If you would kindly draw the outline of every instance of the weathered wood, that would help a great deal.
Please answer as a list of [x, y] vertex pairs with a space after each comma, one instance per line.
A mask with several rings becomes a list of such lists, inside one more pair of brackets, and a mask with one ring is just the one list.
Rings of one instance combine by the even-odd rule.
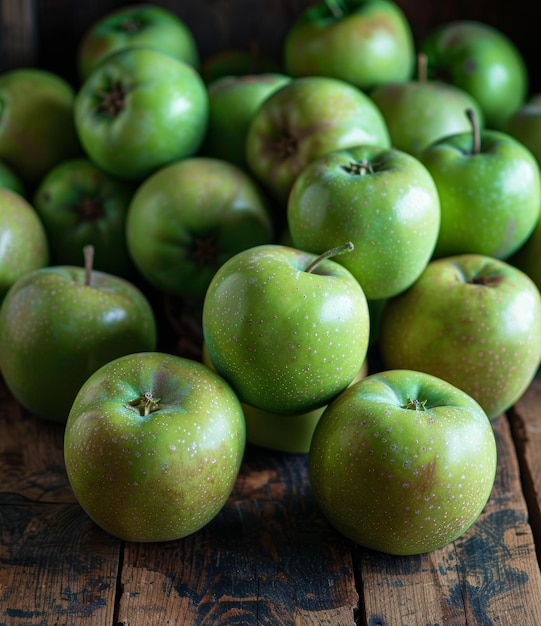
[[498, 447], [499, 461], [495, 486], [487, 506], [473, 527], [452, 544], [441, 550], [415, 557], [395, 557], [361, 551], [357, 552], [361, 595], [364, 602], [364, 623], [373, 626], [417, 626], [421, 624], [444, 624], [448, 626], [462, 626], [466, 624], [490, 625], [510, 622], [531, 625], [541, 624], [541, 580], [532, 530], [528, 523], [528, 511], [522, 494], [517, 457], [506, 416], [501, 416], [494, 424]]
[[144, 615], [147, 626], [164, 624], [169, 616], [176, 616], [177, 623], [196, 626], [208, 624], [216, 625], [251, 624], [311, 626], [352, 626], [358, 599], [355, 584], [349, 543], [330, 528], [319, 512], [311, 496], [307, 475], [307, 456], [276, 454], [255, 448], [248, 448], [242, 471], [231, 497], [223, 510], [207, 528], [182, 540], [161, 545], [126, 545], [121, 581], [123, 590], [118, 617], [119, 624], [134, 624]]

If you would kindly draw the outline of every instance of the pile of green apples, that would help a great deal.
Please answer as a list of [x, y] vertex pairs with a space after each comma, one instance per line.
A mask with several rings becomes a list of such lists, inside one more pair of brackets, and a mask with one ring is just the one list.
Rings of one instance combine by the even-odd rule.
[[[286, 34], [280, 64], [264, 58], [258, 71], [250, 64], [252, 51], [201, 59], [194, 33], [174, 13], [151, 4], [120, 8], [91, 25], [78, 47], [78, 85], [40, 68], [19, 68], [0, 74], [0, 371], [7, 388], [28, 412], [65, 425], [65, 463], [72, 490], [89, 516], [108, 533], [132, 541], [164, 541], [194, 533], [218, 515], [231, 493], [248, 443], [287, 453], [307, 454], [313, 494], [328, 522], [356, 544], [392, 554], [418, 554], [444, 546], [468, 530], [491, 497], [498, 455], [491, 422], [520, 398], [536, 374], [541, 360], [541, 96], [530, 96], [527, 66], [516, 45], [492, 25], [464, 20], [441, 24], [417, 42], [405, 12], [391, 0], [320, 0], [299, 13]], [[201, 359], [161, 349], [156, 293], [195, 304], [201, 335]]]

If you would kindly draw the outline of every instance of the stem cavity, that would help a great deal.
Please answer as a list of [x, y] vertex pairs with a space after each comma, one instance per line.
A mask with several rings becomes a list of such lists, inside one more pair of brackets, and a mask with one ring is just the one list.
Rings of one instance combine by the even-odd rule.
[[148, 416], [152, 412], [156, 411], [160, 408], [159, 406], [160, 398], [154, 398], [151, 391], [147, 391], [144, 395], [132, 401], [128, 402], [127, 406], [133, 409], [138, 412], [139, 416], [144, 417]]

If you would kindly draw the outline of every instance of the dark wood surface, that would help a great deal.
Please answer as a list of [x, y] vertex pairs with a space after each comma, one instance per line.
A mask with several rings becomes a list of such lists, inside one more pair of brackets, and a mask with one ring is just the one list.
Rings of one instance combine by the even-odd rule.
[[541, 577], [536, 546], [540, 545], [541, 431], [541, 375], [511, 411], [494, 421], [499, 457], [497, 479], [491, 498], [477, 523], [453, 544], [432, 553], [413, 557], [394, 557], [358, 548], [333, 530], [322, 516], [310, 493], [306, 455], [284, 454], [248, 446], [240, 475], [226, 507], [206, 528], [184, 539], [160, 544], [138, 544], [119, 541], [97, 528], [78, 505], [67, 483], [62, 454], [63, 426], [38, 419], [21, 409], [0, 382], [0, 625], [17, 626], [97, 625], [102, 626], [206, 625], [333, 626], [425, 626], [502, 625], [539, 626], [541, 622]]

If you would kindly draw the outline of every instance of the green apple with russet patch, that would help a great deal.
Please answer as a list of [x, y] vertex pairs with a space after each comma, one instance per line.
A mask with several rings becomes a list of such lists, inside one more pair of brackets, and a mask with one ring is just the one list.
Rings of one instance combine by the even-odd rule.
[[49, 169], [61, 161], [80, 155], [81, 148], [74, 123], [75, 91], [71, 84], [58, 74], [38, 68], [25, 67], [11, 70], [0, 74], [0, 160], [15, 171], [28, 191], [39, 182]]
[[318, 254], [347, 240], [354, 244], [354, 251], [337, 257], [336, 261], [346, 267], [360, 283], [368, 300], [384, 299], [395, 295], [406, 289], [417, 279], [431, 258], [438, 235], [440, 223], [440, 205], [438, 193], [431, 175], [418, 159], [403, 151], [367, 145], [360, 145], [331, 152], [309, 163], [296, 179], [289, 194], [287, 212], [288, 225], [294, 247]]
[[331, 151], [366, 143], [387, 148], [391, 146], [389, 134], [381, 112], [371, 99], [357, 87], [339, 79], [329, 77], [313, 76], [295, 78], [269, 96], [261, 105], [253, 117], [246, 137], [246, 157], [249, 168], [284, 209], [291, 188], [297, 176], [311, 161]]
[[320, 256], [279, 244], [271, 244], [253, 247], [236, 254], [219, 268], [209, 286], [203, 303], [202, 322], [203, 336], [210, 358], [218, 373], [231, 383], [242, 402], [273, 413], [293, 415], [310, 411], [325, 405], [355, 378], [366, 357], [369, 334], [369, 314], [365, 295], [360, 285], [350, 272], [327, 256], [350, 252], [352, 243], [348, 242], [338, 249], [329, 251]]
[[209, 112], [207, 132], [200, 153], [207, 156], [227, 160], [244, 169], [248, 169], [246, 158], [246, 138], [251, 120], [255, 112], [263, 101], [272, 93], [292, 79], [288, 75], [276, 73], [238, 75], [228, 75], [215, 80], [208, 84]]
[[541, 357], [541, 298], [538, 288], [528, 276], [507, 262], [488, 256], [472, 254], [463, 254], [432, 260], [417, 281], [408, 290], [388, 300], [382, 313], [379, 337], [379, 350], [385, 369], [409, 369], [423, 371], [448, 381], [472, 396], [483, 408], [490, 419], [494, 419], [516, 402], [526, 390], [537, 372]]
[[140, 182], [159, 168], [177, 160], [193, 155], [200, 148], [208, 124], [208, 92], [205, 84], [196, 70], [186, 63], [157, 50], [149, 48], [123, 48], [107, 56], [82, 84], [76, 95], [74, 109], [75, 128], [86, 156], [102, 169], [112, 175], [129, 181]]
[[120, 277], [92, 269], [92, 246], [85, 249], [86, 266], [46, 266], [25, 274], [9, 290], [0, 309], [0, 370], [8, 388], [18, 402], [30, 412], [44, 419], [65, 423], [72, 403], [79, 389], [88, 377], [102, 365], [115, 358], [129, 353], [156, 349], [157, 328], [153, 309], [144, 294], [132, 283]]
[[0, 235], [0, 304], [10, 288], [20, 277], [41, 267], [48, 265], [50, 258], [49, 242], [43, 225], [33, 206], [20, 194], [8, 188], [0, 188], [0, 218], [1, 222]]
[[410, 80], [415, 64], [415, 56], [413, 32], [408, 19], [398, 4], [387, 0], [320, 0], [302, 11], [287, 30], [283, 46], [284, 70], [292, 76], [331, 76], [347, 81], [366, 92], [383, 83]]
[[242, 462], [245, 444], [245, 425], [240, 403], [229, 385], [211, 369], [199, 362], [172, 354], [146, 352], [126, 355], [105, 364], [86, 380], [74, 400], [66, 425], [64, 441], [64, 452], [67, 475], [74, 495], [92, 520], [110, 534], [126, 541], [147, 542], [173, 541], [194, 533], [210, 522], [220, 511], [230, 495]]
[[417, 555], [442, 548], [461, 536], [477, 521], [492, 493], [497, 467], [497, 448], [492, 425], [480, 405], [468, 394], [440, 378], [419, 371], [391, 370], [373, 374], [344, 391], [324, 412], [315, 430], [309, 454], [309, 475], [314, 497], [326, 517], [337, 530], [360, 546], [392, 555]]
[[484, 127], [484, 119], [479, 105], [469, 93], [458, 87], [440, 80], [428, 79], [426, 72], [426, 57], [420, 53], [418, 60], [418, 70], [417, 77], [407, 81], [387, 83], [371, 90], [369, 95], [382, 114], [388, 129], [393, 147], [418, 157], [427, 146], [445, 136], [470, 131], [470, 124], [465, 115], [465, 111], [470, 109], [474, 111], [480, 127]]
[[225, 160], [199, 156], [194, 156], [163, 167], [143, 181], [133, 196], [127, 214], [126, 235], [129, 252], [137, 268], [146, 281], [161, 291], [172, 295], [193, 297], [202, 300], [214, 274], [227, 259], [245, 248], [272, 242], [274, 229], [267, 198], [257, 181], [245, 170]]
[[50, 246], [51, 265], [80, 265], [82, 249], [89, 244], [94, 247], [94, 269], [128, 278], [134, 278], [134, 267], [126, 244], [126, 217], [130, 202], [135, 189], [133, 185], [118, 179], [102, 170], [87, 158], [81, 157], [62, 162], [51, 169], [40, 182], [34, 194], [33, 205], [45, 228]]
[[419, 41], [419, 51], [427, 55], [428, 73], [431, 78], [442, 80], [457, 86], [470, 94], [480, 106], [487, 127], [502, 130], [509, 117], [522, 105], [528, 92], [529, 84], [528, 71], [525, 60], [517, 44], [513, 41], [501, 30], [490, 24], [476, 20], [466, 20], [462, 19], [445, 22], [434, 27]]
[[480, 129], [475, 118], [472, 110], [466, 112], [470, 119], [472, 128], [469, 132], [450, 135], [430, 144], [419, 157], [431, 175], [437, 188], [441, 207], [441, 224], [433, 257], [439, 258], [457, 254], [472, 253], [506, 259], [519, 249], [532, 232], [539, 218], [541, 207], [541, 176], [538, 163], [533, 155], [521, 142], [504, 132], [490, 129]]
[[83, 35], [77, 50], [77, 61], [79, 78], [83, 83], [91, 72], [107, 55], [128, 47], [148, 47], [159, 50], [198, 69], [200, 60], [198, 47], [193, 32], [181, 18], [168, 9], [150, 4], [143, 5], [129, 5], [118, 8], [107, 13], [91, 24]]

